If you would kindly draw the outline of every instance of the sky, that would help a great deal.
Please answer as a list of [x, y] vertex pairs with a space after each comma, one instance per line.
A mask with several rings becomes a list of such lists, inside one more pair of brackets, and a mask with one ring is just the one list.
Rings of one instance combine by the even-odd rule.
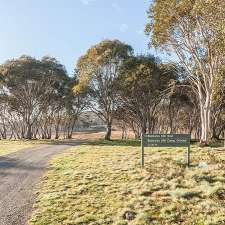
[[137, 54], [143, 53], [158, 54], [153, 50], [148, 49], [148, 39], [143, 31], [147, 20], [147, 10], [151, 0], [0, 0], [0, 10], [1, 14], [0, 27], [0, 63], [4, 63], [8, 59], [16, 58], [24, 54], [39, 58], [45, 55], [49, 55], [54, 57], [66, 66], [68, 73], [71, 74], [76, 64], [77, 59], [86, 52], [88, 48], [104, 39], [117, 39], [131, 45]]

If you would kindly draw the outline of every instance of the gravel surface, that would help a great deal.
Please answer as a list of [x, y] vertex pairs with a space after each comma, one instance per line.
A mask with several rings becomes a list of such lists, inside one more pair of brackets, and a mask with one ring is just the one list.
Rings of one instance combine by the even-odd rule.
[[72, 145], [76, 145], [76, 143], [68, 143], [70, 144], [46, 145], [42, 145], [37, 147], [26, 149], [16, 153], [0, 157], [0, 225], [26, 225], [32, 210], [32, 206], [35, 200], [35, 186], [39, 181], [41, 176], [42, 176], [48, 165], [48, 162], [54, 154], [58, 153]]

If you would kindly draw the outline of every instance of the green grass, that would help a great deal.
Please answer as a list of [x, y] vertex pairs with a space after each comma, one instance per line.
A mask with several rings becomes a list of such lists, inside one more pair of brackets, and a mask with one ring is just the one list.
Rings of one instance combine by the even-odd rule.
[[[74, 147], [57, 156], [51, 161], [51, 165], [48, 172], [44, 177], [39, 187], [37, 201], [34, 207], [34, 211], [29, 225], [103, 225], [107, 224], [120, 225], [145, 225], [150, 224], [167, 225], [179, 224], [192, 225], [225, 225], [225, 154], [208, 148], [201, 149], [194, 147], [192, 153], [192, 167], [188, 169], [184, 163], [184, 150], [180, 149], [146, 149], [146, 166], [144, 170], [140, 169], [140, 148], [128, 146], [117, 146], [120, 142], [117, 141], [115, 146], [107, 146], [107, 143], [101, 141], [102, 145], [90, 145]], [[200, 168], [196, 165], [202, 161], [208, 162], [208, 168]]]

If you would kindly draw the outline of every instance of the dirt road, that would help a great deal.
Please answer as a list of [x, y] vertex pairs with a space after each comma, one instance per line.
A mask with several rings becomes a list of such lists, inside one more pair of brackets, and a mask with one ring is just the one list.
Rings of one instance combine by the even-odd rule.
[[77, 143], [71, 143], [67, 144], [63, 143], [64, 144], [50, 145], [41, 145], [41, 146], [24, 150], [17, 153], [11, 154], [0, 158], [0, 225], [26, 225], [30, 214], [32, 209], [32, 206], [35, 200], [35, 185], [37, 184], [47, 167], [48, 163], [52, 156]]

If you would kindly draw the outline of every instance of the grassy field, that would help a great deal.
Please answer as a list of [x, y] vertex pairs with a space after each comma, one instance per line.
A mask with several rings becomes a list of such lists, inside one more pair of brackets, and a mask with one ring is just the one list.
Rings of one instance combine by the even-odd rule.
[[17, 141], [13, 140], [0, 140], [0, 156], [1, 156], [16, 152], [23, 149], [27, 148], [32, 147], [38, 143], [36, 141], [32, 141], [18, 140]]
[[32, 217], [30, 221], [30, 225], [103, 225], [107, 224], [120, 225], [146, 225], [150, 224], [167, 225], [179, 224], [192, 225], [225, 225], [225, 152], [209, 148], [199, 149], [196, 147], [192, 147], [193, 151], [191, 155], [192, 161], [192, 168], [186, 168], [184, 161], [184, 150], [180, 149], [146, 149], [146, 165], [145, 169], [140, 169], [140, 148], [129, 146], [134, 143], [114, 142], [114, 147], [105, 141], [98, 144], [81, 146], [74, 147], [57, 156], [52, 160], [49, 170], [43, 179], [40, 188]]
[[58, 140], [0, 140], [0, 156], [6, 155], [12, 153], [28, 148], [36, 146], [43, 144], [55, 144], [63, 142], [64, 141]]

